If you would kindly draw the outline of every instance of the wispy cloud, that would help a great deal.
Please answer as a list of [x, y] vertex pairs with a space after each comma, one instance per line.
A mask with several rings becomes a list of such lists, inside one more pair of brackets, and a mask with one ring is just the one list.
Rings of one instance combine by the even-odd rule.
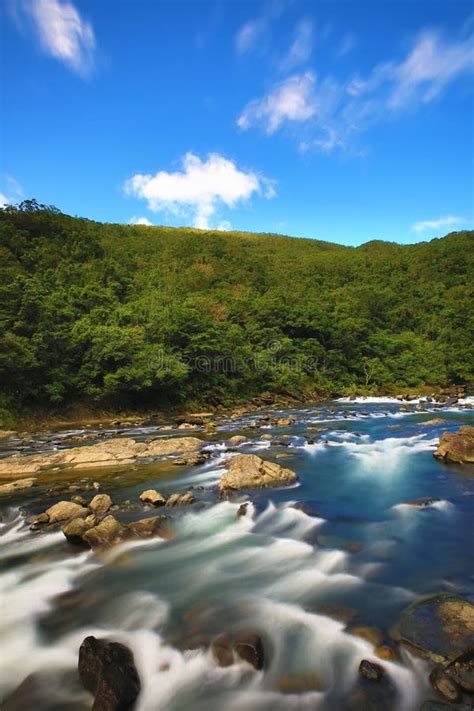
[[351, 33], [347, 33], [343, 38], [339, 44], [336, 50], [336, 55], [338, 58], [342, 58], [352, 51], [356, 45], [356, 41], [354, 35]]
[[313, 94], [315, 79], [311, 71], [304, 74], [292, 76], [280, 83], [268, 94], [262, 98], [251, 101], [243, 110], [237, 121], [239, 128], [245, 130], [254, 125], [261, 125], [267, 134], [272, 134], [286, 122], [305, 122], [313, 116], [316, 110]]
[[318, 76], [314, 71], [309, 69], [282, 82], [276, 82], [266, 95], [246, 105], [237, 120], [238, 126], [244, 130], [257, 125], [270, 135], [289, 122], [298, 123], [304, 128], [304, 135], [298, 138], [300, 146], [304, 150], [314, 149], [328, 153], [337, 148], [350, 150], [355, 136], [377, 123], [397, 118], [403, 111], [412, 110], [435, 99], [453, 82], [474, 67], [474, 49], [473, 36], [458, 40], [448, 41], [435, 31], [424, 30], [405, 57], [398, 61], [389, 61], [376, 64], [366, 77], [356, 74], [343, 78], [335, 78], [331, 76]]
[[259, 40], [268, 28], [268, 20], [264, 17], [246, 21], [238, 31], [235, 38], [235, 44], [237, 51], [241, 54], [248, 52], [255, 48]]
[[31, 23], [43, 49], [49, 55], [62, 62], [75, 72], [83, 76], [88, 75], [94, 66], [94, 57], [96, 46], [95, 34], [92, 25], [83, 18], [75, 6], [70, 2], [59, 0], [22, 0], [22, 6], [23, 13]]
[[[164, 211], [179, 216], [192, 218], [196, 228], [209, 229], [212, 221], [221, 207], [234, 208], [255, 194], [269, 199], [275, 196], [274, 182], [254, 172], [239, 169], [235, 163], [219, 154], [211, 153], [205, 161], [189, 151], [182, 159], [182, 170], [173, 172], [160, 171], [153, 175], [136, 174], [125, 183], [125, 192], [138, 198], [145, 200], [150, 210], [154, 212]], [[228, 223], [219, 221], [218, 228], [223, 229], [227, 227]]]
[[152, 223], [144, 216], [132, 216], [130, 219], [128, 224], [133, 225], [152, 226]]
[[6, 175], [4, 178], [4, 192], [0, 192], [0, 207], [4, 207], [16, 203], [22, 199], [24, 195], [23, 189], [19, 182], [11, 175]]
[[426, 220], [415, 223], [412, 227], [413, 231], [419, 234], [428, 231], [434, 231], [462, 225], [467, 222], [466, 218], [458, 216], [449, 215], [433, 220]]
[[302, 19], [296, 26], [294, 35], [294, 39], [287, 54], [281, 62], [281, 68], [286, 71], [291, 70], [298, 66], [307, 62], [311, 55], [313, 47], [313, 23], [308, 19]]

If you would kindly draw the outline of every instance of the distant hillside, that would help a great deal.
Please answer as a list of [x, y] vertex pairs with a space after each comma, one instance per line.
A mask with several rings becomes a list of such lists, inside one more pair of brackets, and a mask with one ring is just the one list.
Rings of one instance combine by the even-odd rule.
[[22, 410], [39, 404], [59, 408], [75, 400], [111, 406], [156, 407], [188, 402], [228, 405], [266, 391], [278, 393], [326, 393], [383, 388], [387, 390], [470, 381], [473, 377], [473, 232], [457, 232], [431, 242], [405, 246], [375, 241], [354, 249], [320, 241], [261, 234], [105, 224], [70, 217], [30, 201], [0, 211], [0, 379], [4, 409]]

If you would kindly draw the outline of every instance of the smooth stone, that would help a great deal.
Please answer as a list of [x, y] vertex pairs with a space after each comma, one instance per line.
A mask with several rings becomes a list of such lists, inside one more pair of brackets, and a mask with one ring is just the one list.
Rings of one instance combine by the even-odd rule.
[[249, 663], [257, 670], [262, 670], [264, 663], [264, 649], [262, 639], [257, 633], [250, 631], [241, 631], [236, 636], [234, 643], [234, 649], [238, 656]]
[[71, 501], [61, 501], [48, 508], [45, 512], [48, 517], [49, 523], [51, 524], [68, 520], [75, 518], [88, 516], [89, 512], [88, 509]]
[[0, 495], [6, 495], [13, 494], [19, 491], [30, 488], [34, 486], [38, 478], [34, 477], [32, 478], [27, 478], [18, 480], [4, 484], [0, 485]]
[[143, 491], [140, 495], [140, 500], [144, 503], [152, 504], [154, 506], [161, 506], [165, 505], [166, 501], [165, 497], [154, 489], [148, 489], [150, 490]]
[[219, 484], [219, 489], [260, 488], [273, 487], [291, 484], [297, 481], [297, 475], [289, 469], [286, 469], [275, 463], [263, 460], [259, 457], [255, 455], [237, 455], [229, 460], [227, 464], [227, 470], [221, 477]]
[[452, 703], [458, 703], [462, 698], [462, 693], [457, 683], [440, 667], [436, 667], [430, 672], [429, 679], [432, 687], [445, 698]]
[[112, 515], [108, 515], [97, 525], [84, 533], [83, 539], [91, 548], [95, 548], [104, 546], [108, 546], [112, 544], [117, 540], [123, 529], [123, 527]]
[[212, 641], [211, 648], [212, 655], [216, 664], [221, 667], [226, 667], [231, 666], [234, 662], [234, 655], [231, 638], [225, 634], [221, 634]]
[[106, 513], [112, 505], [112, 500], [108, 494], [99, 494], [94, 496], [90, 503], [89, 503], [88, 507], [93, 513], [100, 514]]

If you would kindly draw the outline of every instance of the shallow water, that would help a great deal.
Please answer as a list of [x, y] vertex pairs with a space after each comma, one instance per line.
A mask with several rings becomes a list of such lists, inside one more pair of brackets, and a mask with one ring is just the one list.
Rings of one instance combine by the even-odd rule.
[[[255, 416], [221, 425], [211, 444], [214, 456], [207, 464], [189, 470], [166, 462], [102, 475], [102, 488], [117, 502], [136, 499], [144, 488], [156, 488], [164, 493], [199, 485], [202, 507], [174, 513], [175, 539], [127, 543], [99, 557], [70, 547], [61, 533], [35, 534], [26, 527], [14, 500], [2, 513], [0, 532], [0, 577], [2, 653], [0, 657], [0, 698], [7, 696], [31, 673], [38, 673], [43, 696], [34, 708], [90, 709], [91, 697], [79, 686], [76, 669], [79, 645], [88, 634], [111, 637], [131, 646], [143, 685], [137, 710], [304, 709], [343, 709], [356, 682], [361, 658], [371, 659], [384, 665], [395, 689], [397, 709], [410, 711], [430, 696], [425, 663], [403, 652], [396, 663], [379, 660], [370, 642], [351, 634], [346, 626], [375, 626], [390, 645], [390, 630], [402, 609], [419, 596], [448, 590], [474, 596], [472, 521], [474, 510], [474, 478], [465, 466], [440, 463], [431, 456], [441, 432], [474, 422], [472, 411], [454, 408], [422, 413], [400, 413], [399, 402], [338, 402], [287, 412], [297, 419], [292, 427], [263, 429], [276, 436], [289, 435], [288, 448], [257, 441], [262, 431], [248, 428]], [[252, 493], [246, 516], [235, 518], [240, 502], [216, 502], [215, 488], [227, 455], [222, 442], [237, 432], [250, 437], [237, 451], [258, 454], [295, 470], [301, 479], [298, 486]], [[255, 629], [263, 636], [266, 655], [264, 671], [256, 672], [243, 661], [225, 669], [217, 667], [206, 645], [216, 634]], [[67, 432], [32, 437], [26, 451], [43, 451], [63, 445]], [[310, 690], [299, 694], [282, 693], [282, 679], [303, 675], [311, 679]], [[20, 499], [31, 510], [43, 509], [47, 482]], [[157, 436], [154, 428], [125, 429], [124, 436], [142, 437]], [[418, 497], [436, 500], [421, 510], [405, 503]], [[440, 425], [423, 424], [435, 417], [444, 419]], [[19, 444], [9, 439], [4, 454]]]

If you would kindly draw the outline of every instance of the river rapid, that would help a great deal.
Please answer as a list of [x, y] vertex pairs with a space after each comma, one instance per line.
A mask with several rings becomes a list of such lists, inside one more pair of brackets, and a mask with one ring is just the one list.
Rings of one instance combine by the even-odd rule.
[[[291, 426], [252, 428], [256, 414], [221, 423], [209, 440], [213, 455], [206, 464], [191, 468], [176, 467], [168, 460], [154, 466], [100, 474], [101, 491], [109, 493], [115, 503], [135, 501], [144, 489], [155, 488], [163, 494], [198, 486], [200, 505], [172, 512], [175, 538], [128, 542], [99, 555], [72, 547], [61, 533], [31, 532], [19, 507], [36, 512], [67, 496], [50, 496], [45, 503], [48, 481], [2, 504], [0, 530], [0, 598], [1, 610], [0, 699], [6, 699], [28, 676], [34, 674], [34, 702], [22, 708], [70, 710], [91, 708], [91, 696], [80, 686], [77, 671], [79, 645], [88, 634], [124, 642], [133, 652], [142, 685], [136, 711], [203, 711], [317, 709], [327, 711], [370, 707], [353, 701], [361, 659], [373, 660], [384, 666], [391, 685], [390, 698], [369, 708], [413, 710], [434, 695], [427, 681], [428, 665], [393, 643], [390, 633], [404, 607], [422, 596], [445, 591], [474, 597], [473, 515], [474, 511], [474, 476], [467, 465], [444, 464], [432, 456], [440, 434], [474, 422], [473, 410], [456, 407], [402, 413], [398, 401], [375, 399], [355, 402], [338, 401], [276, 414], [296, 418]], [[294, 470], [300, 479], [296, 486], [251, 492], [235, 501], [219, 501], [215, 490], [227, 456], [225, 441], [237, 433], [249, 438], [234, 451], [256, 454]], [[258, 672], [243, 660], [223, 669], [216, 665], [208, 644], [219, 634], [244, 630], [257, 630], [265, 644], [265, 666]], [[62, 447], [64, 438], [87, 430], [34, 434], [26, 444], [15, 438], [0, 442], [1, 454], [40, 452]], [[164, 434], [152, 426], [124, 429], [120, 434], [137, 439]], [[392, 646], [394, 660], [380, 660], [374, 648], [381, 645]], [[285, 447], [259, 438], [264, 434], [287, 438]], [[370, 640], [351, 631], [363, 627], [374, 628]], [[420, 509], [406, 502], [427, 498], [433, 501]], [[249, 502], [244, 516], [236, 517], [241, 502]]]

